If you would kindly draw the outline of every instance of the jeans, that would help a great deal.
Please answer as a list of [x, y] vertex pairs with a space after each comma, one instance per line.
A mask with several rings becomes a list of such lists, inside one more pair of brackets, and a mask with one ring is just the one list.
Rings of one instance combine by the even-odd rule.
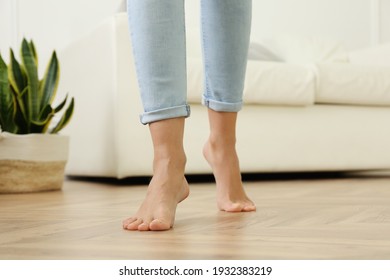
[[[186, 76], [185, 8], [183, 0], [127, 0], [127, 7], [133, 51], [138, 80], [144, 111], [140, 118], [143, 124], [176, 117], [187, 117], [191, 114], [186, 98], [187, 85]], [[237, 112], [241, 109], [251, 25], [251, 16], [252, 0], [201, 0], [202, 45], [205, 77], [202, 104], [213, 110], [221, 112]]]

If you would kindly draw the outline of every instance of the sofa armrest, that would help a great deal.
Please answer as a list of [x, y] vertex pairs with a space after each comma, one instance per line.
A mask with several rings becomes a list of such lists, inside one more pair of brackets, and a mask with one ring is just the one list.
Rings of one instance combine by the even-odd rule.
[[[93, 31], [71, 44], [59, 53], [59, 57], [61, 64], [61, 79], [58, 93], [63, 94], [69, 92], [70, 96], [75, 96], [75, 110], [73, 118], [69, 126], [64, 129], [63, 133], [71, 135], [70, 153], [66, 171], [68, 175], [121, 177], [119, 169], [121, 165], [120, 161], [122, 157], [131, 157], [132, 151], [137, 149], [132, 145], [133, 137], [139, 141], [141, 136], [138, 130], [142, 130], [143, 135], [148, 131], [139, 123], [138, 118], [141, 108], [128, 30], [125, 13], [114, 15], [105, 21]], [[119, 150], [122, 145], [117, 144], [128, 140], [127, 146], [131, 149], [127, 151]]]

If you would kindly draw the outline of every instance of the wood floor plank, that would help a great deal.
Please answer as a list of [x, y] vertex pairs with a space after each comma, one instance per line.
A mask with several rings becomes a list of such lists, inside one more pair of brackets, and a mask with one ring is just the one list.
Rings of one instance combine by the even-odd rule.
[[371, 177], [299, 180], [245, 182], [247, 192], [257, 205], [257, 211], [252, 213], [227, 213], [218, 211], [215, 205], [215, 186], [209, 183], [191, 185], [191, 196], [179, 205], [174, 229], [164, 232], [133, 232], [122, 230], [120, 221], [135, 212], [146, 191], [146, 186], [121, 186], [105, 183], [67, 180], [62, 191], [19, 195], [0, 195], [0, 259], [390, 259], [390, 177]]

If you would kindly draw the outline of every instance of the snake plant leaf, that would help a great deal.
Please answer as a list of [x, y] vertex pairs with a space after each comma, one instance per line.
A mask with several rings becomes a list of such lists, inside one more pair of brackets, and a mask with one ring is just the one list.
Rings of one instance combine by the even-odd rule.
[[56, 112], [55, 111], [50, 104], [47, 104], [40, 114], [39, 121], [43, 121], [45, 123], [41, 128], [40, 134], [41, 133], [46, 133], [48, 129], [52, 119], [54, 116]]
[[14, 53], [12, 49], [10, 49], [10, 62], [8, 70], [8, 78], [11, 85], [14, 89], [16, 92], [21, 93], [23, 90], [27, 85], [27, 79], [26, 75], [21, 67], [19, 63], [15, 58]]
[[38, 67], [38, 57], [35, 46], [32, 40], [30, 40], [29, 45], [33, 55], [35, 62], [35, 63]]
[[28, 117], [25, 100], [26, 100], [28, 93], [28, 89], [27, 87], [22, 91], [23, 92], [19, 94], [15, 92], [14, 93], [15, 97], [16, 95], [16, 102], [17, 100], [18, 109], [20, 112], [26, 125], [28, 126], [30, 122], [28, 118]]
[[[15, 121], [19, 129], [18, 133], [21, 134], [25, 134], [29, 133], [30, 122], [28, 119], [25, 107], [24, 98], [25, 100], [24, 96], [27, 94], [28, 88], [26, 87], [23, 91], [22, 93], [13, 92], [14, 95], [16, 100], [16, 106], [17, 108], [15, 116]], [[13, 88], [10, 89], [13, 91]]]
[[47, 118], [38, 121], [32, 120], [31, 123], [30, 133], [45, 133], [54, 115], [54, 113], [50, 113], [45, 117]]
[[40, 113], [39, 117], [39, 121], [41, 121], [47, 119], [47, 118], [50, 114], [54, 114], [55, 113], [54, 110], [50, 104], [47, 104], [44, 108]]
[[52, 103], [56, 93], [59, 81], [60, 70], [59, 69], [59, 63], [57, 57], [56, 52], [53, 52], [51, 59], [48, 65], [41, 85], [39, 91], [39, 95], [41, 98], [40, 108], [44, 108], [47, 104], [51, 104]]
[[72, 116], [74, 109], [74, 98], [72, 98], [70, 103], [64, 114], [61, 118], [57, 125], [52, 129], [50, 133], [55, 134], [53, 133], [57, 133], [65, 127], [69, 122]]
[[14, 97], [11, 91], [10, 86], [8, 79], [8, 68], [0, 54], [0, 125], [2, 130], [7, 131], [12, 133], [16, 133], [17, 127], [13, 119], [16, 111]]
[[25, 38], [22, 43], [21, 54], [24, 69], [26, 73], [27, 79], [27, 86], [28, 92], [26, 96], [26, 108], [25, 108], [28, 120], [37, 120], [39, 115], [40, 109], [40, 101], [38, 89], [39, 87], [39, 83], [37, 65], [35, 61], [34, 55], [29, 44]]
[[31, 123], [31, 133], [45, 133], [47, 130], [49, 126], [51, 121], [55, 114], [54, 110], [50, 104], [47, 104], [41, 111], [38, 120], [32, 120]]
[[55, 113], [59, 112], [65, 105], [67, 101], [68, 95], [69, 94], [67, 94], [64, 100], [54, 109]]
[[0, 53], [0, 126], [5, 130], [6, 123], [6, 119], [8, 119], [8, 114], [10, 99], [10, 94], [8, 78], [7, 73], [7, 66], [4, 61]]
[[10, 61], [8, 67], [0, 54], [0, 125], [3, 130], [18, 134], [41, 133], [57, 133], [67, 125], [73, 113], [74, 107], [74, 100], [73, 98], [60, 119], [53, 129], [49, 128], [54, 116], [65, 108], [68, 101], [68, 95], [66, 95], [63, 101], [56, 107], [52, 106], [57, 90], [59, 81], [60, 71], [59, 63], [56, 52], [53, 53], [46, 69], [44, 76], [40, 79], [38, 73], [38, 57], [34, 43], [23, 38], [20, 49], [21, 63], [18, 62], [12, 49], [10, 51]]

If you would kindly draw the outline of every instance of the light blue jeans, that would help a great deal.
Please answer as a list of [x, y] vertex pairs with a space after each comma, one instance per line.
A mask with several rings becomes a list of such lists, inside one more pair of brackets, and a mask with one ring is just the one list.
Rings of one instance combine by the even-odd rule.
[[[133, 51], [144, 112], [140, 119], [143, 124], [171, 118], [186, 117], [190, 116], [190, 108], [187, 102], [185, 19], [185, 13], [184, 0], [128, 0], [127, 7]], [[203, 104], [214, 111], [227, 112], [238, 112], [242, 106], [242, 96], [244, 84], [251, 24], [251, 16], [252, 0], [201, 0], [202, 44], [205, 76], [203, 98]]]

